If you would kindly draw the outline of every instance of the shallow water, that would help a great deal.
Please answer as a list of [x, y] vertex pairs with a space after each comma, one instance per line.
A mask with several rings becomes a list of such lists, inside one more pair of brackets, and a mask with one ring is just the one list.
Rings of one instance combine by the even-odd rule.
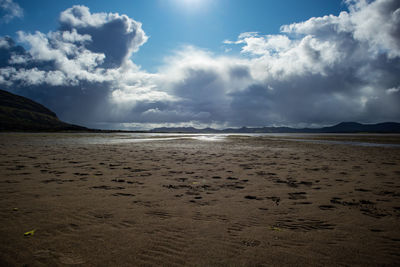
[[[93, 144], [116, 144], [146, 142], [159, 142], [175, 140], [193, 140], [203, 142], [222, 142], [236, 138], [271, 138], [271, 140], [278, 140], [304, 142], [319, 144], [346, 145], [374, 147], [387, 147], [400, 148], [400, 144], [396, 143], [385, 142], [385, 138], [394, 136], [394, 140], [400, 140], [400, 135], [376, 134], [305, 134], [283, 133], [240, 134], [200, 134], [178, 133], [0, 133], [0, 136], [5, 135], [14, 137], [14, 141], [32, 143], [43, 145], [78, 144], [76, 145]], [[371, 138], [371, 140], [365, 141], [350, 141], [345, 139], [353, 139], [356, 138]], [[337, 137], [344, 140], [321, 140], [315, 137], [328, 138]]]
[[396, 144], [378, 143], [366, 142], [348, 141], [344, 141], [326, 140], [322, 140], [304, 139], [300, 139], [295, 138], [291, 139], [283, 139], [281, 140], [291, 141], [306, 142], [318, 144], [327, 144], [346, 145], [357, 146], [376, 147], [389, 147], [400, 148], [400, 144]]
[[180, 140], [194, 140], [206, 142], [218, 142], [226, 140], [229, 135], [221, 134], [187, 134], [153, 133], [0, 133], [0, 139], [3, 134], [3, 136], [12, 137], [15, 142], [43, 144], [43, 145], [68, 144], [119, 144], [126, 143], [149, 142], [163, 141]]

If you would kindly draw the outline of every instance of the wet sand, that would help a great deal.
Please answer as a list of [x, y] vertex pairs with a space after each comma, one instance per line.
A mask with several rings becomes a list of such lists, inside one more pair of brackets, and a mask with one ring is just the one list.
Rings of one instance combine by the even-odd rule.
[[[64, 134], [0, 134], [0, 266], [7, 266], [199, 266], [335, 266], [340, 265], [363, 266], [397, 266], [400, 261], [400, 147], [372, 147], [290, 141], [275, 137], [245, 137], [235, 136], [214, 142], [191, 139], [165, 140], [103, 144], [91, 144], [67, 142], [48, 142], [49, 138], [62, 139]], [[376, 136], [366, 138], [380, 143], [385, 137]], [[34, 235], [23, 236], [25, 232], [35, 229]], [[393, 141], [399, 143], [400, 137], [392, 136]]]

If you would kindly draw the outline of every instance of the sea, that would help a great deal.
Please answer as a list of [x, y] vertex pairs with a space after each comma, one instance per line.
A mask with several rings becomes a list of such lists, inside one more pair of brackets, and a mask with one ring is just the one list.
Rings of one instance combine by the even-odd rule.
[[[116, 144], [146, 142], [163, 142], [175, 140], [181, 140], [182, 142], [186, 140], [194, 140], [200, 142], [222, 142], [231, 141], [235, 139], [270, 138], [270, 139], [297, 142], [304, 142], [320, 144], [335, 145], [365, 146], [370, 147], [387, 147], [400, 148], [400, 134], [306, 134], [284, 133], [231, 134], [204, 134], [182, 133], [0, 133], [0, 139], [2, 135], [13, 135], [18, 142], [22, 142], [27, 141], [50, 145], [63, 144], [105, 144]], [[339, 140], [328, 140], [330, 139], [341, 139]], [[397, 141], [391, 143], [393, 140]]]

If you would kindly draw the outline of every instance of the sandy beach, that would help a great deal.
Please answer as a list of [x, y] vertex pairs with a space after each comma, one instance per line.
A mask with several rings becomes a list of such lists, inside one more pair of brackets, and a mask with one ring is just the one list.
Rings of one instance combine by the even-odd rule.
[[[0, 139], [0, 266], [9, 266], [260, 266], [397, 266], [400, 262], [400, 147], [320, 143], [293, 141], [283, 137], [257, 137], [235, 136], [205, 140], [198, 138], [177, 138], [146, 140], [131, 142], [128, 137], [112, 143], [113, 134], [32, 134], [2, 133]], [[361, 136], [354, 139], [360, 142], [387, 143], [400, 144], [400, 136]], [[323, 140], [348, 140], [342, 136], [324, 136]]]

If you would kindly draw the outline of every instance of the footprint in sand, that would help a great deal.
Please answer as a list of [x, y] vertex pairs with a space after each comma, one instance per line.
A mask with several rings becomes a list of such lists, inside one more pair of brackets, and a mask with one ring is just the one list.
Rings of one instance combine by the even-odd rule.
[[318, 207], [322, 210], [331, 210], [336, 209], [336, 207], [332, 205], [321, 205]]
[[85, 262], [81, 257], [73, 255], [63, 255], [61, 254], [60, 258], [59, 256], [59, 260], [62, 264], [69, 265], [80, 265], [85, 263]]
[[66, 265], [78, 265], [85, 264], [86, 261], [81, 257], [76, 255], [70, 254], [66, 254], [55, 252], [48, 250], [37, 250], [37, 251], [33, 253], [34, 257], [40, 259], [42, 259], [57, 258], [60, 263]]

